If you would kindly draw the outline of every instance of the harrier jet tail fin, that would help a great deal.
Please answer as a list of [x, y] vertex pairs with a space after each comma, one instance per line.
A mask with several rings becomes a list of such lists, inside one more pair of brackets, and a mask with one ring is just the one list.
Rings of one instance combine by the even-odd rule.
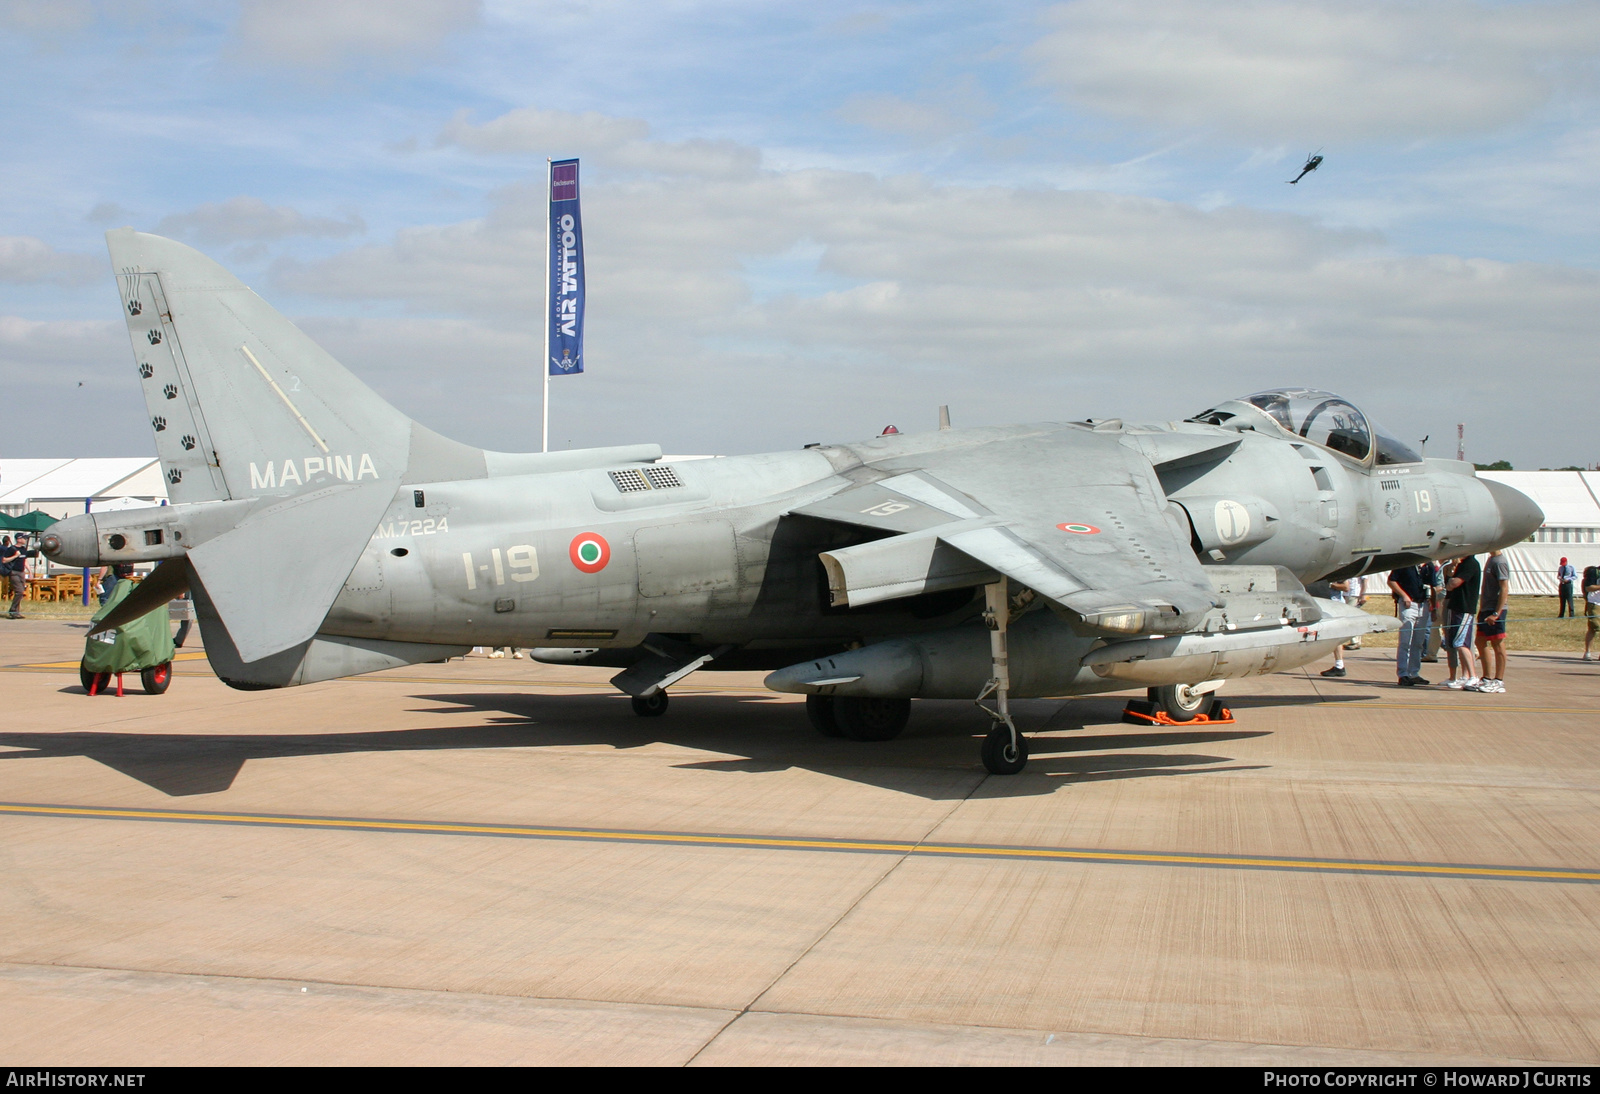
[[442, 437], [414, 423], [361, 382], [302, 331], [214, 261], [181, 243], [128, 229], [107, 232], [108, 245], [170, 499], [175, 503], [261, 496], [287, 497], [336, 485], [484, 477], [485, 453]]

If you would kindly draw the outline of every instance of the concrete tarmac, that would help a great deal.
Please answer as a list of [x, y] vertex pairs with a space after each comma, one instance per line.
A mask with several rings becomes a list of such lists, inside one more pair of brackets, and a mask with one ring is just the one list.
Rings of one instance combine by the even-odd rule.
[[989, 777], [976, 759], [984, 718], [969, 703], [919, 702], [902, 738], [877, 745], [820, 738], [799, 702], [761, 690], [759, 673], [698, 673], [676, 688], [664, 718], [639, 719], [599, 671], [476, 657], [278, 692], [232, 692], [195, 656], [183, 661], [166, 696], [86, 697], [76, 678], [84, 626], [31, 620], [0, 625], [0, 1062], [19, 1065], [304, 1064], [1409, 1064], [1600, 1061], [1600, 667], [1567, 655], [1513, 654], [1504, 696], [1393, 687], [1392, 655], [1355, 653], [1343, 681], [1300, 672], [1228, 684], [1236, 725], [1158, 729], [1118, 723], [1123, 696], [1017, 703], [1034, 755], [1023, 776]]

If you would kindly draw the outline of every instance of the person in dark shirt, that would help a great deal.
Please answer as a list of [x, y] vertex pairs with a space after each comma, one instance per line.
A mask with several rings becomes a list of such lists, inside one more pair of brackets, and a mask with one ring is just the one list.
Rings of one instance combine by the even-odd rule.
[[1578, 575], [1576, 568], [1570, 563], [1567, 557], [1562, 557], [1556, 572], [1559, 602], [1558, 611], [1558, 619], [1564, 617], [1575, 617], [1574, 600], [1574, 584]]
[[1446, 686], [1456, 689], [1478, 691], [1481, 679], [1473, 652], [1473, 642], [1482, 568], [1474, 555], [1467, 555], [1455, 561], [1449, 570], [1445, 585], [1447, 618], [1446, 639], [1451, 676]]
[[0, 572], [13, 595], [8, 618], [15, 619], [23, 618], [20, 613], [20, 604], [26, 589], [25, 556], [18, 546], [12, 543], [10, 536], [0, 537]]
[[1397, 649], [1397, 673], [1399, 686], [1414, 686], [1425, 685], [1429, 682], [1420, 676], [1421, 661], [1426, 650], [1431, 623], [1429, 605], [1432, 590], [1422, 567], [1413, 566], [1390, 571], [1389, 584], [1401, 622], [1401, 627]]

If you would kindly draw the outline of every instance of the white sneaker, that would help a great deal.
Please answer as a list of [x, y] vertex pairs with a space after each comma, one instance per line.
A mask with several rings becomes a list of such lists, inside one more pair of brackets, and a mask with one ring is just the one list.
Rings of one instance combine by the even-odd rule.
[[525, 657], [524, 653], [520, 650], [516, 650], [513, 654], [513, 659], [522, 659]]
[[1447, 681], [1445, 687], [1455, 690], [1461, 690], [1465, 688], [1469, 682], [1465, 679], [1458, 678], [1454, 678]]
[[496, 659], [503, 658], [505, 655], [503, 650], [496, 648], [487, 655], [492, 659]]
[[1504, 693], [1505, 689], [1502, 681], [1491, 679], [1486, 679], [1480, 686], [1480, 690], [1487, 693]]

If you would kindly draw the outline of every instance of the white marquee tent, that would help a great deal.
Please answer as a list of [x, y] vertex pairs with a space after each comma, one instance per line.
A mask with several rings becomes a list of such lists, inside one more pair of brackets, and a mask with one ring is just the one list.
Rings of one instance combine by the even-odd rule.
[[159, 463], [154, 457], [125, 458], [29, 459], [0, 458], [0, 512], [14, 517], [36, 509], [58, 518], [84, 512], [87, 501], [93, 508], [122, 507], [130, 504], [159, 505], [168, 498]]
[[1556, 574], [1560, 559], [1565, 556], [1580, 574], [1587, 565], [1600, 565], [1600, 472], [1549, 471], [1511, 472], [1479, 472], [1480, 477], [1501, 482], [1530, 496], [1545, 513], [1545, 523], [1530, 539], [1504, 550], [1511, 569], [1513, 595], [1555, 595], [1557, 591]]

